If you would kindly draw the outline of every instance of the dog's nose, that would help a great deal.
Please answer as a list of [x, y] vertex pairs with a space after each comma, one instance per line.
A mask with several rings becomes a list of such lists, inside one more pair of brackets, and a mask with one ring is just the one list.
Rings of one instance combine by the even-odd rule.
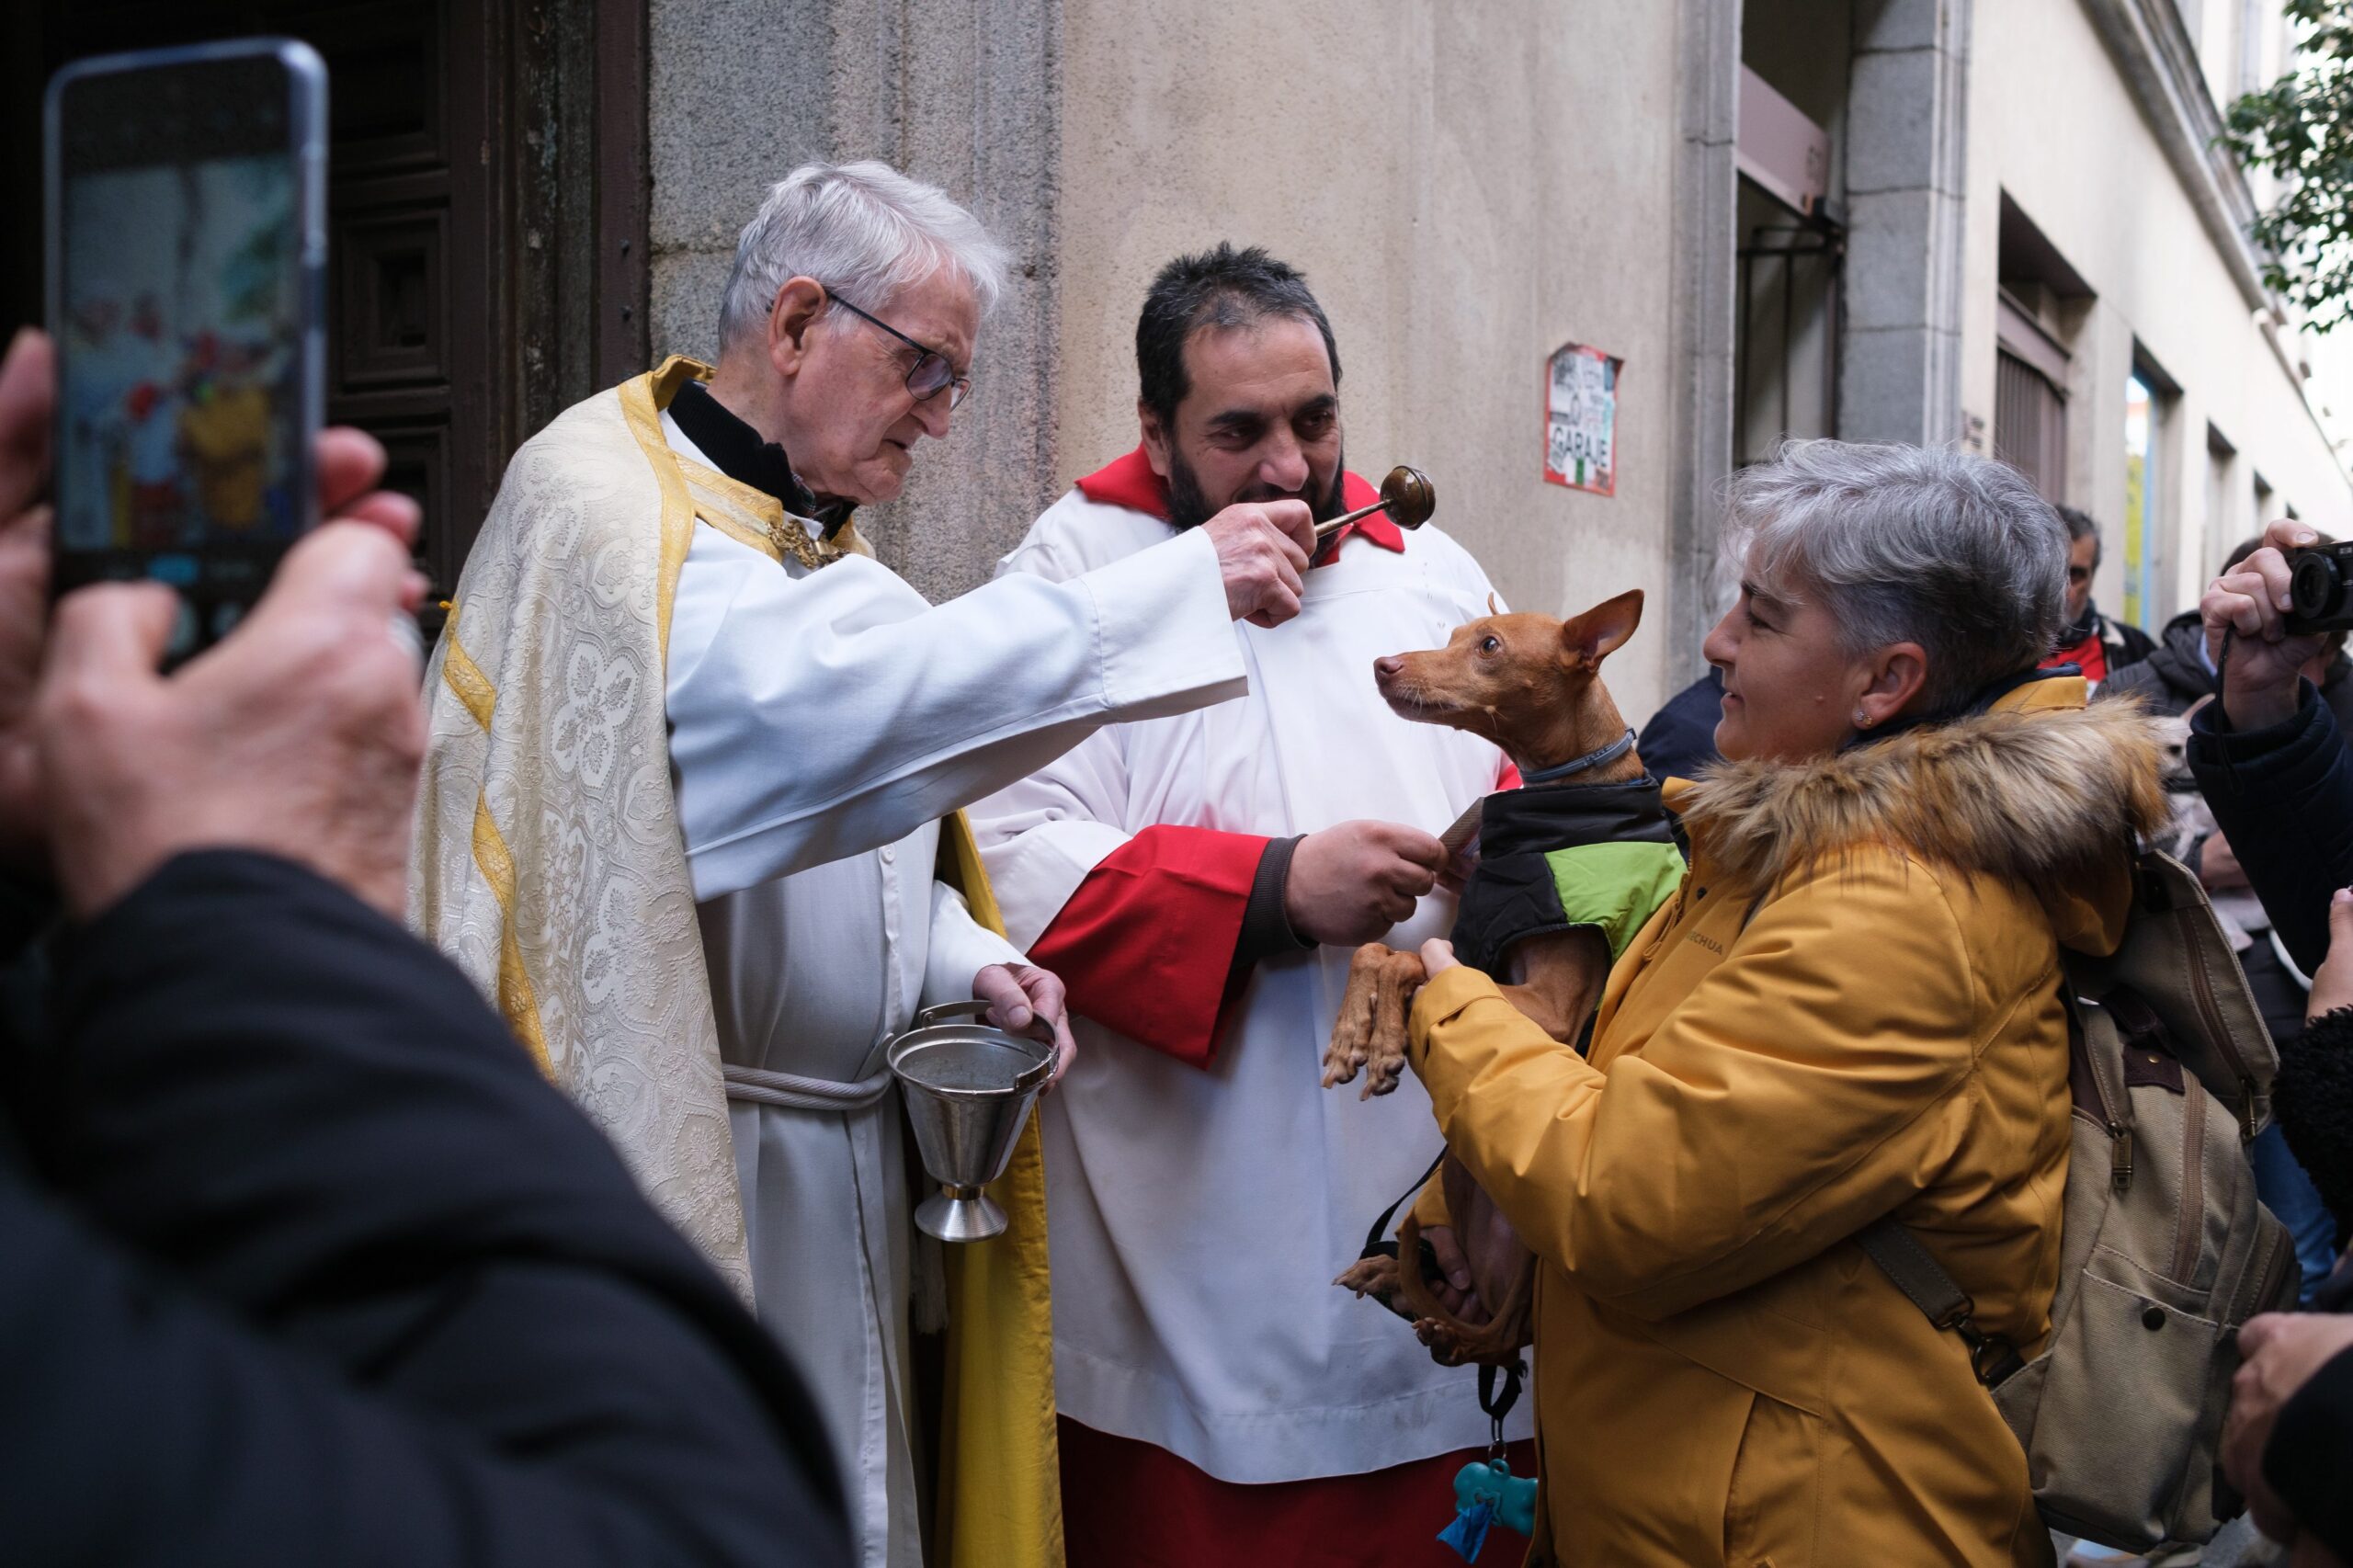
[[1404, 667], [1404, 662], [1400, 656], [1391, 655], [1378, 658], [1375, 662], [1376, 676], [1381, 678], [1392, 678], [1401, 673]]

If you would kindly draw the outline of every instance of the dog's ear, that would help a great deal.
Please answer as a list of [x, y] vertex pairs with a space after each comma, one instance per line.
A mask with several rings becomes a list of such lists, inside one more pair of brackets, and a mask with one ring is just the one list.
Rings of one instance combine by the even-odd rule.
[[1496, 616], [1502, 614], [1495, 593], [1492, 589], [1487, 597], [1487, 608], [1490, 616]]
[[1621, 594], [1563, 623], [1563, 651], [1585, 664], [1595, 666], [1629, 640], [1639, 625], [1643, 600], [1643, 591], [1636, 589]]

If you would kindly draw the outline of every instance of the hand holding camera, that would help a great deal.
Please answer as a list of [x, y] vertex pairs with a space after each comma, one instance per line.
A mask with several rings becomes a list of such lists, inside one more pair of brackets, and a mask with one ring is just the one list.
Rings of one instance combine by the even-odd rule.
[[2221, 701], [2227, 724], [2235, 729], [2262, 728], [2287, 722], [2296, 711], [2302, 667], [2323, 652], [2328, 633], [2353, 627], [2347, 584], [2353, 581], [2353, 546], [2318, 546], [2318, 534], [2299, 520], [2280, 519], [2267, 527], [2264, 546], [2209, 586], [2200, 604], [2209, 658], [2221, 673]]

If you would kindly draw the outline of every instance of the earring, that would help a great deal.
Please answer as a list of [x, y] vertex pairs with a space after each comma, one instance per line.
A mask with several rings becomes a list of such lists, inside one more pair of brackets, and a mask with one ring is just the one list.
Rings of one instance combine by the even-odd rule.
[[1853, 716], [1853, 723], [1858, 730], [1867, 730], [1872, 727], [1873, 722], [1866, 712], [1859, 709]]

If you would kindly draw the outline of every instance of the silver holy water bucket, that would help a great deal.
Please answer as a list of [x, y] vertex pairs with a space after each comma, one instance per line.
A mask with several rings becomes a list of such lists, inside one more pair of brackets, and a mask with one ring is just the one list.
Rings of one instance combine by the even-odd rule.
[[982, 1189], [1003, 1174], [1039, 1092], [1053, 1071], [1055, 1045], [1011, 1033], [981, 1021], [990, 1005], [973, 1000], [926, 1008], [916, 1016], [914, 1028], [892, 1041], [887, 1050], [887, 1063], [900, 1084], [925, 1172], [940, 1187], [915, 1210], [915, 1221], [924, 1233], [944, 1242], [973, 1242], [994, 1237], [1007, 1228], [1006, 1215]]

